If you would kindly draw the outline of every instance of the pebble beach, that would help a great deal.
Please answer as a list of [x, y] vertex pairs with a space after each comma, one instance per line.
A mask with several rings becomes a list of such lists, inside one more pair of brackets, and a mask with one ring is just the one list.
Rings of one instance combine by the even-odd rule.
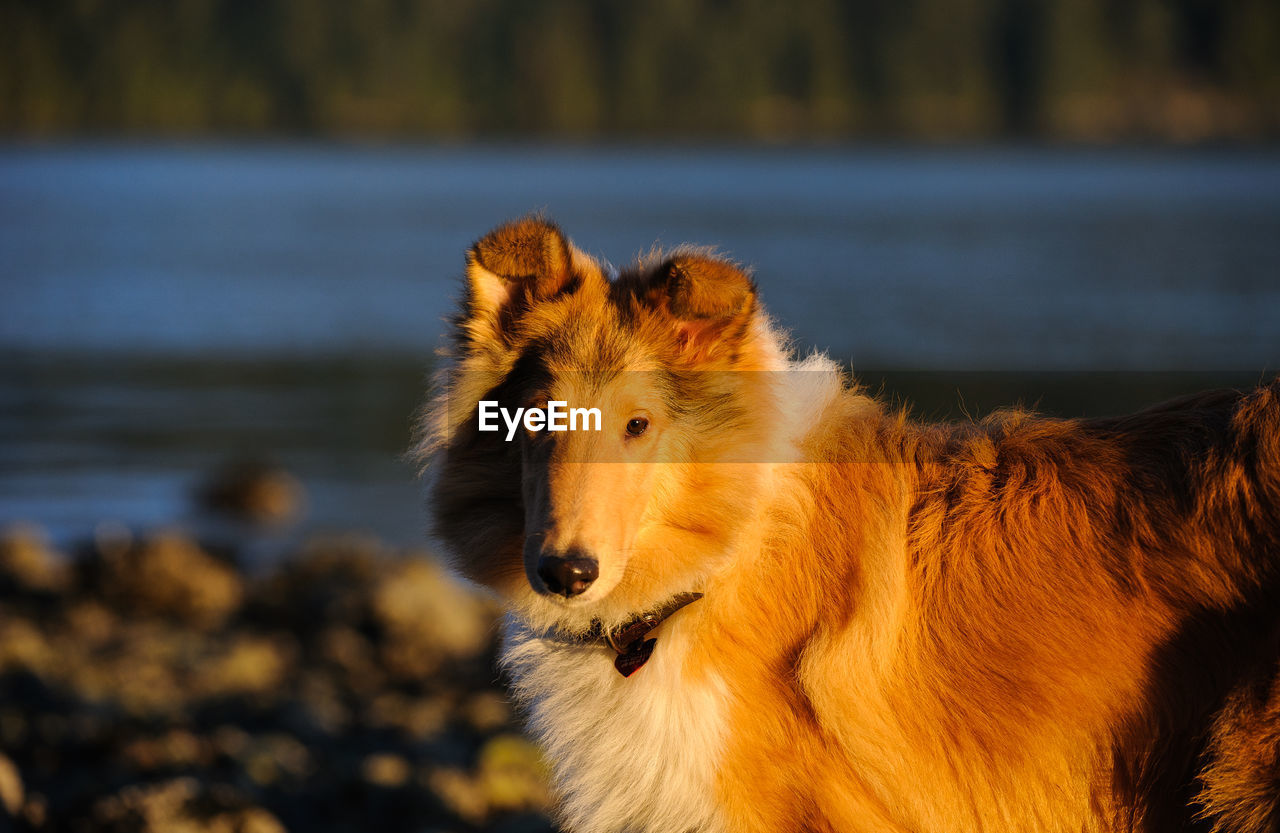
[[495, 665], [499, 613], [492, 603], [459, 583], [427, 552], [398, 550], [365, 535], [315, 535], [269, 568], [246, 569], [233, 548], [209, 545], [178, 528], [137, 532], [105, 527], [68, 551], [56, 550], [39, 527], [13, 524], [0, 534], [0, 830], [135, 833], [279, 833], [283, 831], [377, 831], [531, 833], [550, 830], [545, 769], [538, 752], [522, 735]]

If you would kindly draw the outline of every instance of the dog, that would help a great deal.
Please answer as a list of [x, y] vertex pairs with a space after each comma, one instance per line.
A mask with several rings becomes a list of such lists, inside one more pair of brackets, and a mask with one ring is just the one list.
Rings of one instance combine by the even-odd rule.
[[[555, 224], [533, 216], [494, 229], [467, 253], [463, 300], [415, 449], [428, 474], [434, 534], [457, 573], [496, 592], [508, 609], [501, 663], [552, 770], [561, 827], [574, 833], [854, 833], [858, 831], [1276, 831], [1280, 822], [1280, 378], [1251, 392], [1207, 392], [1118, 418], [1065, 420], [1013, 410], [969, 424], [921, 424], [879, 402], [823, 355], [799, 359], [761, 306], [750, 274], [712, 251], [688, 247], [651, 255], [617, 272], [575, 247]], [[530, 415], [555, 402], [599, 409], [601, 430], [554, 431]], [[480, 404], [526, 415], [502, 430], [481, 429]]]

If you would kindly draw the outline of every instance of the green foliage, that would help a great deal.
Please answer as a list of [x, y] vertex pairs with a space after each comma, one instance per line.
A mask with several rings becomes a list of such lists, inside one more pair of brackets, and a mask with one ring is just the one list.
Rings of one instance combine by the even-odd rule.
[[173, 135], [289, 133], [408, 137], [744, 137], [763, 140], [867, 138], [975, 139], [1006, 135], [1036, 135], [1070, 140], [1272, 138], [1280, 132], [1280, 5], [1271, 0], [796, 0], [785, 4], [748, 0], [203, 0], [10, 0], [0, 5], [0, 130], [11, 135], [126, 133]]

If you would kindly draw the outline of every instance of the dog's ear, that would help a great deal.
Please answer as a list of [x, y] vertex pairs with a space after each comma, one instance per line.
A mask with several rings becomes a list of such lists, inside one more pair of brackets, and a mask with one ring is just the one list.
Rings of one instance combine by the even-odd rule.
[[467, 255], [465, 309], [458, 322], [460, 336], [464, 342], [473, 343], [502, 336], [511, 323], [532, 303], [556, 295], [571, 282], [573, 251], [571, 245], [559, 228], [548, 221], [532, 217], [518, 220], [496, 228], [472, 246]]
[[665, 261], [655, 274], [653, 288], [660, 306], [673, 318], [681, 351], [695, 359], [704, 359], [721, 352], [733, 353], [746, 336], [755, 309], [756, 289], [750, 277], [740, 268], [729, 261], [701, 254], [678, 254]]

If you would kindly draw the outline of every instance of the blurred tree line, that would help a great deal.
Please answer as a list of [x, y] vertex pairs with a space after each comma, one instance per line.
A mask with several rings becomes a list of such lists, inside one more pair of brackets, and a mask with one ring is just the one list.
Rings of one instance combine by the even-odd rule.
[[700, 0], [99, 0], [0, 0], [0, 130], [10, 135], [273, 133], [445, 138], [477, 136], [630, 137], [746, 137], [765, 140], [862, 138], [969, 139], [1022, 135], [1072, 140], [1274, 138], [1280, 134], [1280, 3], [1270, 0]]

